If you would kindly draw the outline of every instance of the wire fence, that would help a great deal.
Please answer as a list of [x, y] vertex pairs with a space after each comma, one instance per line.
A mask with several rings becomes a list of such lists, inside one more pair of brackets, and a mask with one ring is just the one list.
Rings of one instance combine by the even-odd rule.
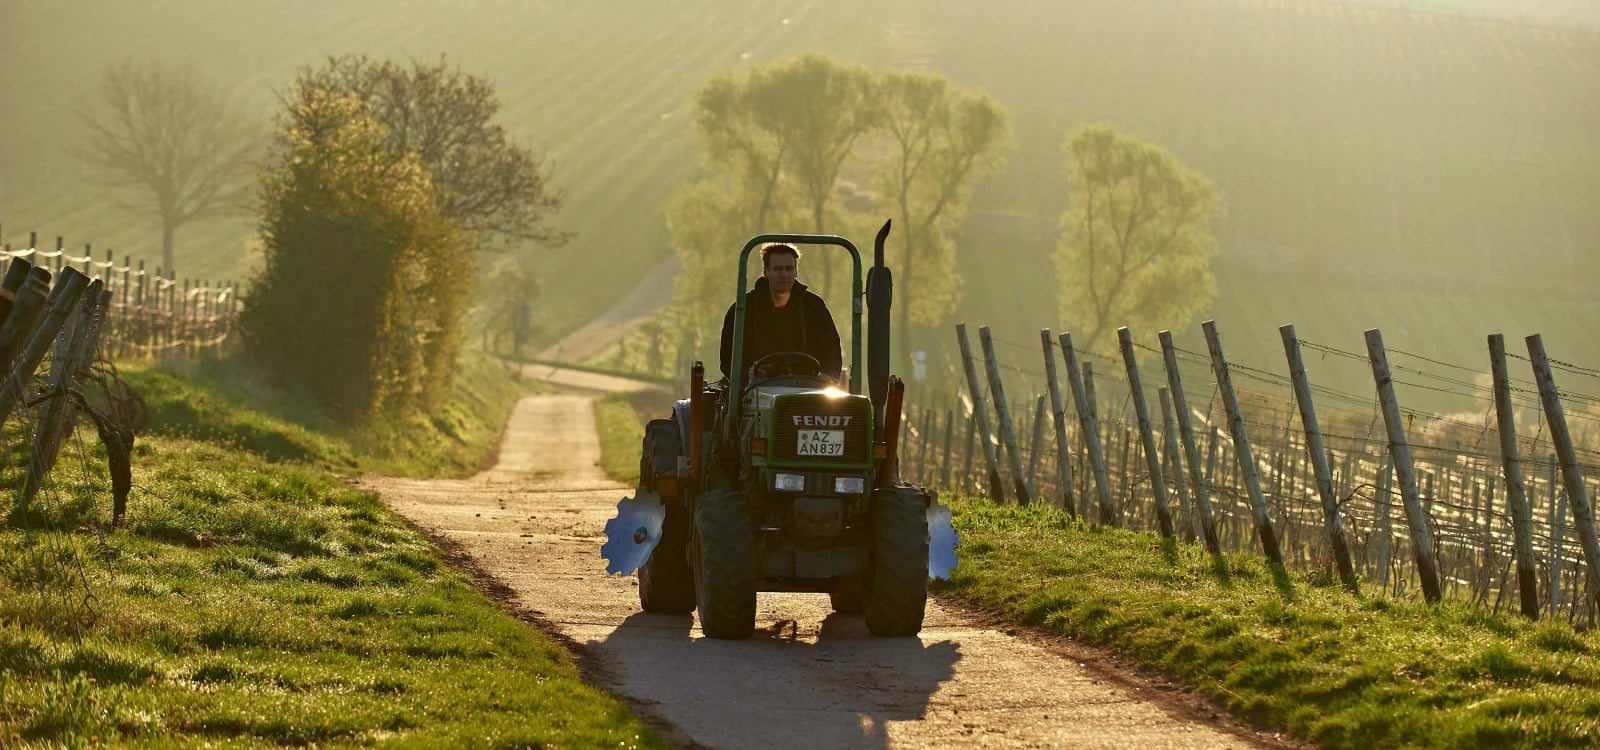
[[[1122, 357], [1056, 345], [1047, 334], [1033, 345], [980, 332], [982, 351], [974, 351], [960, 325], [956, 332], [969, 359], [958, 381], [967, 387], [912, 397], [902, 424], [902, 472], [908, 479], [947, 491], [1062, 507], [1087, 520], [1160, 533], [1164, 507], [1173, 535], [1183, 542], [1206, 542], [1202, 496], [1208, 496], [1220, 551], [1255, 550], [1272, 557], [1268, 536], [1284, 563], [1332, 577], [1339, 567], [1333, 536], [1287, 358], [1278, 364], [1227, 362], [1218, 335], [1216, 353], [1130, 341]], [[1496, 611], [1519, 606], [1517, 536], [1489, 357], [1480, 368], [1395, 349], [1384, 349], [1394, 411], [1409, 454], [1398, 465], [1372, 355], [1296, 338], [1306, 357], [1304, 386], [1316, 410], [1333, 508], [1357, 586], [1393, 597], [1459, 600]], [[1587, 504], [1600, 484], [1600, 415], [1600, 370], [1546, 357], [1563, 429], [1553, 429], [1538, 380], [1539, 357], [1507, 353], [1515, 366], [1505, 388], [1522, 482], [1518, 488], [1532, 519], [1526, 531], [1544, 615], [1594, 623], [1596, 590], [1585, 573], [1584, 539], [1594, 539], [1593, 516]], [[1425, 391], [1444, 391], [1469, 407], [1448, 413], [1404, 407], [1405, 397]], [[1338, 383], [1360, 375], [1375, 383], [1374, 392], [1361, 394], [1315, 385], [1319, 375]], [[1412, 522], [1399, 469], [1407, 467], [1415, 478], [1416, 522]], [[1194, 462], [1188, 459], [1176, 402], [1188, 406]], [[1571, 461], [1559, 459], [1564, 443]], [[1419, 553], [1412, 540], [1427, 540]], [[1584, 488], [1575, 499], [1567, 488]]]
[[239, 291], [237, 283], [177, 277], [173, 269], [151, 266], [124, 253], [119, 266], [111, 249], [104, 252], [104, 260], [95, 260], [92, 244], [86, 244], [81, 257], [66, 249], [64, 237], [56, 236], [54, 251], [37, 247], [38, 233], [30, 231], [26, 247], [14, 249], [10, 243], [0, 244], [0, 263], [20, 259], [58, 275], [66, 268], [72, 268], [101, 283], [112, 294], [104, 332], [109, 356], [126, 359], [152, 358], [188, 360], [216, 357], [226, 352], [233, 341], [234, 322], [239, 308]]

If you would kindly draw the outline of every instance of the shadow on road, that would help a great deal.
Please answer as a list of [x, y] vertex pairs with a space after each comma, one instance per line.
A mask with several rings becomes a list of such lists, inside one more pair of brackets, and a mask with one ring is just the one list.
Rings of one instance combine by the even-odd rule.
[[831, 614], [818, 627], [781, 619], [742, 641], [723, 641], [694, 637], [692, 617], [635, 613], [603, 640], [589, 642], [586, 650], [598, 657], [621, 686], [621, 690], [688, 734], [695, 743], [713, 747], [790, 747], [885, 748], [889, 745], [888, 723], [922, 719], [932, 696], [951, 676], [961, 656], [958, 644], [950, 641], [927, 643], [915, 638], [871, 638], [862, 617]]

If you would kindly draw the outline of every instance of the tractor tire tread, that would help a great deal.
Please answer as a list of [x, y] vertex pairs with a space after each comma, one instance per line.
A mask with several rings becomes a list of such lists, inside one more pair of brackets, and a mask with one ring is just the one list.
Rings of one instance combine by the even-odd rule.
[[894, 487], [878, 490], [871, 499], [874, 528], [874, 552], [873, 579], [866, 607], [866, 624], [871, 635], [882, 637], [908, 637], [917, 635], [924, 621], [928, 588], [928, 548], [929, 542], [926, 508], [921, 491], [913, 487]]
[[700, 545], [701, 569], [696, 587], [697, 605], [703, 633], [708, 637], [720, 639], [741, 639], [753, 634], [756, 608], [757, 575], [754, 538], [747, 499], [739, 493], [711, 491], [700, 495], [696, 498], [694, 519], [697, 532], [695, 542]]

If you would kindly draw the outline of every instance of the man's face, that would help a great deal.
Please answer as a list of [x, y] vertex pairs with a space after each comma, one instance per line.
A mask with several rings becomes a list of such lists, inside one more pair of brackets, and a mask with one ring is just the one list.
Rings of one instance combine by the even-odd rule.
[[771, 292], [781, 294], [791, 292], [797, 276], [797, 259], [793, 256], [786, 253], [773, 253], [768, 256], [764, 271]]

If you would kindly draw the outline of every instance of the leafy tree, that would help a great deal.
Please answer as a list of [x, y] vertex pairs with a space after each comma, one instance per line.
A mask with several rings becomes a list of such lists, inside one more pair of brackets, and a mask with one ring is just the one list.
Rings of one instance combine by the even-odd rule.
[[[680, 187], [668, 202], [665, 213], [670, 245], [679, 262], [679, 270], [675, 280], [670, 313], [682, 322], [677, 348], [707, 356], [717, 344], [724, 311], [733, 300], [736, 252], [749, 237], [761, 230], [756, 218], [763, 210], [759, 205], [767, 199], [763, 192], [752, 193], [743, 189], [750, 186], [746, 174], [709, 177]], [[769, 214], [777, 214], [770, 205], [764, 210]]]
[[[747, 213], [737, 222], [759, 231], [778, 231], [777, 219], [800, 220], [809, 231], [826, 233], [837, 213], [836, 193], [839, 177], [858, 140], [874, 127], [880, 115], [873, 98], [873, 77], [865, 67], [840, 63], [818, 54], [810, 54], [757, 69], [742, 78], [731, 72], [715, 77], [699, 92], [697, 121], [711, 171], [735, 178], [731, 182], [718, 180], [718, 184], [736, 191], [738, 209]], [[832, 263], [821, 264], [821, 280], [818, 291], [826, 295], [833, 291]]]
[[107, 185], [141, 191], [142, 199], [124, 206], [136, 213], [154, 213], [162, 229], [162, 264], [169, 271], [175, 267], [175, 234], [180, 227], [194, 220], [236, 210], [248, 194], [248, 160], [261, 145], [258, 128], [221, 91], [205, 83], [192, 66], [172, 67], [156, 63], [124, 61], [108, 65], [102, 72], [99, 106], [79, 114], [90, 135], [86, 145], [72, 153], [100, 171]]
[[264, 259], [239, 316], [247, 349], [273, 373], [355, 417], [377, 417], [436, 404], [448, 386], [460, 340], [460, 321], [472, 284], [471, 244], [441, 205], [427, 168], [416, 155], [390, 153], [384, 131], [362, 98], [314, 87], [290, 86], [270, 160], [261, 173], [259, 218]]
[[559, 209], [564, 195], [550, 184], [545, 164], [527, 148], [514, 143], [502, 127], [493, 121], [501, 105], [488, 80], [451, 67], [442, 59], [436, 62], [413, 60], [409, 65], [357, 56], [330, 57], [321, 68], [303, 68], [296, 80], [297, 88], [354, 96], [365, 102], [372, 118], [384, 127], [378, 136], [386, 151], [397, 159], [413, 153], [430, 175], [437, 202], [443, 212], [480, 239], [496, 238], [531, 241], [550, 247], [562, 245], [572, 236], [546, 223]]
[[1059, 315], [1091, 351], [1109, 342], [1108, 333], [1121, 325], [1142, 329], [1181, 327], [1214, 301], [1217, 291], [1210, 264], [1217, 248], [1212, 224], [1223, 212], [1222, 196], [1207, 178], [1185, 167], [1171, 153], [1101, 124], [1080, 129], [1066, 139], [1073, 203], [1061, 217], [1062, 234], [1055, 257], [1061, 290]]
[[960, 300], [960, 278], [955, 269], [955, 246], [949, 236], [963, 220], [973, 183], [1000, 168], [1011, 142], [1006, 109], [986, 94], [954, 88], [943, 75], [891, 71], [881, 77], [876, 88], [883, 110], [881, 129], [888, 143], [887, 156], [878, 168], [874, 183], [877, 204], [895, 219], [898, 231], [891, 237], [889, 248], [897, 285], [907, 292], [897, 296], [898, 333], [902, 362], [910, 363], [910, 323], [934, 326], [947, 319]]
[[489, 270], [483, 296], [483, 304], [488, 317], [483, 326], [486, 351], [497, 352], [508, 351], [501, 341], [508, 339], [511, 343], [509, 350], [517, 358], [523, 357], [523, 345], [540, 330], [532, 318], [533, 303], [542, 294], [542, 282], [521, 259], [508, 255], [504, 255], [495, 260]]

